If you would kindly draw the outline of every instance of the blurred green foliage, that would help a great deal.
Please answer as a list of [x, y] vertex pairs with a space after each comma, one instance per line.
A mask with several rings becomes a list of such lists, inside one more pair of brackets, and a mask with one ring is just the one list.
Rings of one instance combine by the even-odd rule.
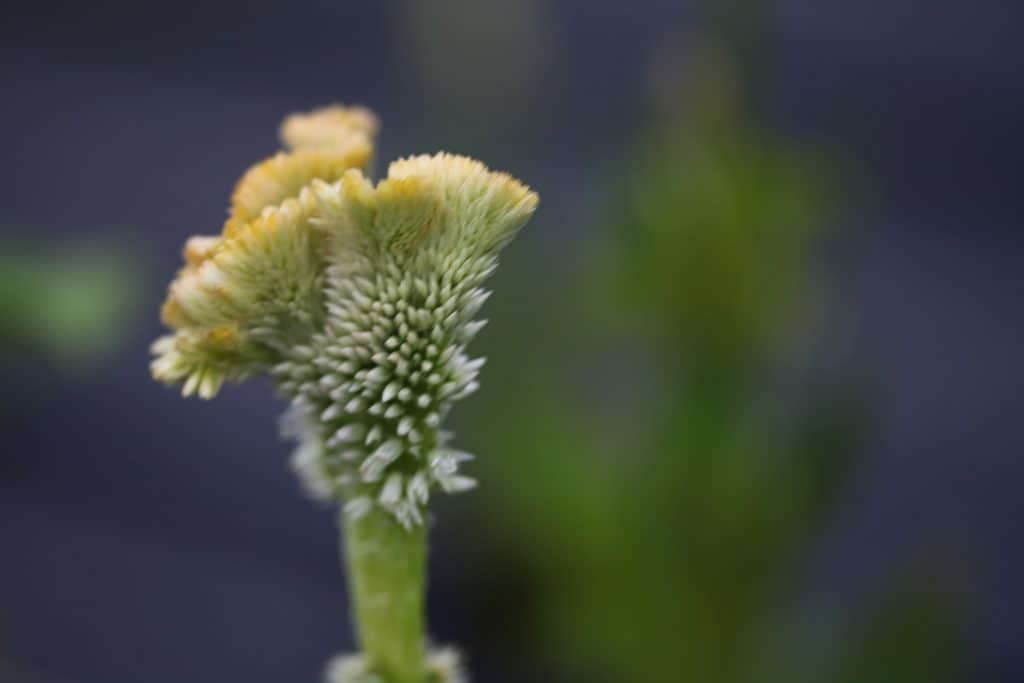
[[127, 331], [127, 323], [137, 310], [139, 276], [129, 257], [119, 249], [99, 243], [86, 245], [65, 243], [58, 249], [45, 250], [39, 246], [8, 239], [0, 247], [0, 345], [8, 357], [26, 358], [52, 365], [58, 371], [76, 372], [111, 352]]
[[[735, 102], [713, 87], [691, 89], [686, 114], [655, 123], [607, 183], [608, 235], [578, 275], [583, 283], [566, 298], [535, 290], [529, 317], [500, 338], [488, 377], [513, 404], [486, 400], [466, 420], [471, 440], [487, 445], [477, 470], [489, 493], [479, 499], [498, 543], [479, 541], [494, 554], [479, 571], [531, 577], [534, 599], [509, 608], [508, 621], [527, 625], [530, 633], [503, 633], [517, 647], [539, 649], [545, 659], [587, 681], [730, 683], [773, 681], [943, 681], [952, 676], [946, 624], [897, 600], [862, 626], [852, 618], [827, 647], [801, 633], [795, 624], [793, 582], [828, 522], [871, 414], [857, 370], [823, 372], [814, 347], [826, 338], [827, 283], [819, 266], [821, 231], [834, 204], [833, 171], [827, 163], [745, 123]], [[561, 338], [535, 340], [542, 328], [557, 330]]]

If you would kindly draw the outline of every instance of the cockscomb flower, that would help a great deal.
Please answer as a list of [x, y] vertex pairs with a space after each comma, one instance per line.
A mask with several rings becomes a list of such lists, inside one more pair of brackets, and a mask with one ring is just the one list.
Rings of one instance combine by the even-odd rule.
[[[482, 359], [470, 359], [466, 347], [486, 322], [476, 318], [489, 293], [484, 284], [496, 267], [498, 254], [534, 212], [538, 197], [518, 181], [469, 158], [447, 154], [409, 157], [390, 164], [386, 177], [375, 185], [366, 176], [378, 123], [369, 110], [334, 106], [287, 118], [279, 131], [286, 150], [250, 168], [238, 182], [221, 235], [189, 238], [184, 249], [185, 264], [170, 286], [161, 317], [173, 332], [154, 343], [153, 376], [164, 383], [181, 385], [183, 394], [212, 399], [224, 383], [266, 373], [291, 404], [282, 429], [300, 442], [291, 462], [311, 493], [343, 505], [358, 624], [366, 656], [361, 668], [394, 683], [419, 680], [427, 666], [414, 612], [421, 611], [422, 592], [396, 586], [403, 573], [422, 564], [422, 552], [411, 546], [402, 549], [402, 534], [422, 541], [426, 506], [433, 491], [465, 491], [475, 483], [458, 470], [470, 456], [453, 448], [442, 423], [452, 404], [476, 391]], [[379, 551], [391, 543], [403, 569], [388, 583], [391, 566]], [[395, 623], [405, 623], [408, 638], [394, 635]], [[382, 606], [381, 594], [398, 590], [403, 596], [390, 595]]]
[[482, 359], [469, 359], [465, 348], [485, 322], [474, 318], [490, 293], [482, 286], [496, 266], [497, 253], [529, 217], [536, 205], [536, 194], [507, 175], [491, 172], [478, 161], [446, 154], [412, 157], [392, 163], [386, 178], [374, 186], [361, 171], [371, 156], [370, 137], [376, 127], [371, 114], [336, 107], [285, 120], [281, 137], [299, 149], [279, 154], [247, 170], [233, 194], [229, 218], [221, 236], [189, 238], [184, 251], [186, 264], [170, 287], [162, 319], [176, 331], [154, 344], [153, 374], [162, 381], [181, 384], [184, 395], [215, 396], [223, 382], [267, 371], [294, 405], [285, 427], [302, 441], [294, 461], [310, 490], [322, 497], [347, 497], [346, 510], [356, 515], [380, 504], [405, 525], [419, 524], [431, 490], [457, 491], [470, 487], [472, 481], [457, 474], [458, 464], [468, 456], [449, 447], [441, 423], [451, 404], [475, 391]]

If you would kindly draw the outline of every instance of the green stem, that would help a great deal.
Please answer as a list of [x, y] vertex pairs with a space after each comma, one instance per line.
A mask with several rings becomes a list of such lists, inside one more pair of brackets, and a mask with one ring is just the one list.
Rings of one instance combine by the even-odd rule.
[[354, 620], [359, 642], [369, 670], [382, 677], [386, 683], [424, 683], [426, 679], [425, 606], [427, 535], [423, 524], [406, 530], [384, 511], [375, 508], [358, 519], [344, 515], [344, 543]]

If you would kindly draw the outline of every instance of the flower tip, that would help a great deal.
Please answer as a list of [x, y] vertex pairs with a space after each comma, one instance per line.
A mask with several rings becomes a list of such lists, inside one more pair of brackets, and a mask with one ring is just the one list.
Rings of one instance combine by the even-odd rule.
[[285, 118], [279, 129], [279, 136], [285, 147], [294, 150], [306, 148], [314, 148], [325, 149], [345, 146], [354, 140], [362, 139], [371, 145], [380, 127], [379, 120], [371, 110], [362, 106], [346, 106], [334, 104], [306, 112], [292, 114]]
[[431, 178], [420, 176], [409, 176], [400, 178], [388, 178], [379, 183], [376, 190], [377, 208], [375, 227], [382, 239], [394, 249], [413, 249], [438, 227], [442, 203], [440, 188]]
[[197, 235], [187, 239], [182, 255], [187, 267], [197, 267], [203, 262], [211, 257], [221, 242], [221, 236], [215, 236]]

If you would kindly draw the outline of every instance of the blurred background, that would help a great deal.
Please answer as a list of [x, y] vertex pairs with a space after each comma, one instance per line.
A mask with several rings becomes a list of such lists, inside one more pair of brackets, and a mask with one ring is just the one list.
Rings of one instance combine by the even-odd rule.
[[476, 351], [489, 356], [482, 392], [452, 415], [460, 446], [480, 456], [470, 469], [483, 486], [435, 508], [429, 618], [437, 641], [464, 646], [476, 682], [686, 683], [1024, 681], [1024, 513], [1019, 347], [1023, 342], [1020, 160], [1024, 154], [1023, 5], [1008, 1], [828, 0], [555, 1], [478, 0], [147, 3], [98, 0], [92, 3], [8, 2], [0, 25], [5, 149], [0, 188], [0, 679], [30, 683], [314, 682], [328, 656], [353, 647], [331, 513], [302, 498], [275, 423], [284, 406], [263, 381], [228, 390], [211, 403], [183, 399], [149, 380], [147, 346], [159, 333], [158, 309], [187, 235], [219, 231], [231, 187], [246, 166], [276, 150], [275, 128], [284, 114], [336, 101], [367, 104], [383, 117], [377, 172], [398, 155], [450, 149], [515, 174], [542, 194], [541, 211], [505, 254]]

